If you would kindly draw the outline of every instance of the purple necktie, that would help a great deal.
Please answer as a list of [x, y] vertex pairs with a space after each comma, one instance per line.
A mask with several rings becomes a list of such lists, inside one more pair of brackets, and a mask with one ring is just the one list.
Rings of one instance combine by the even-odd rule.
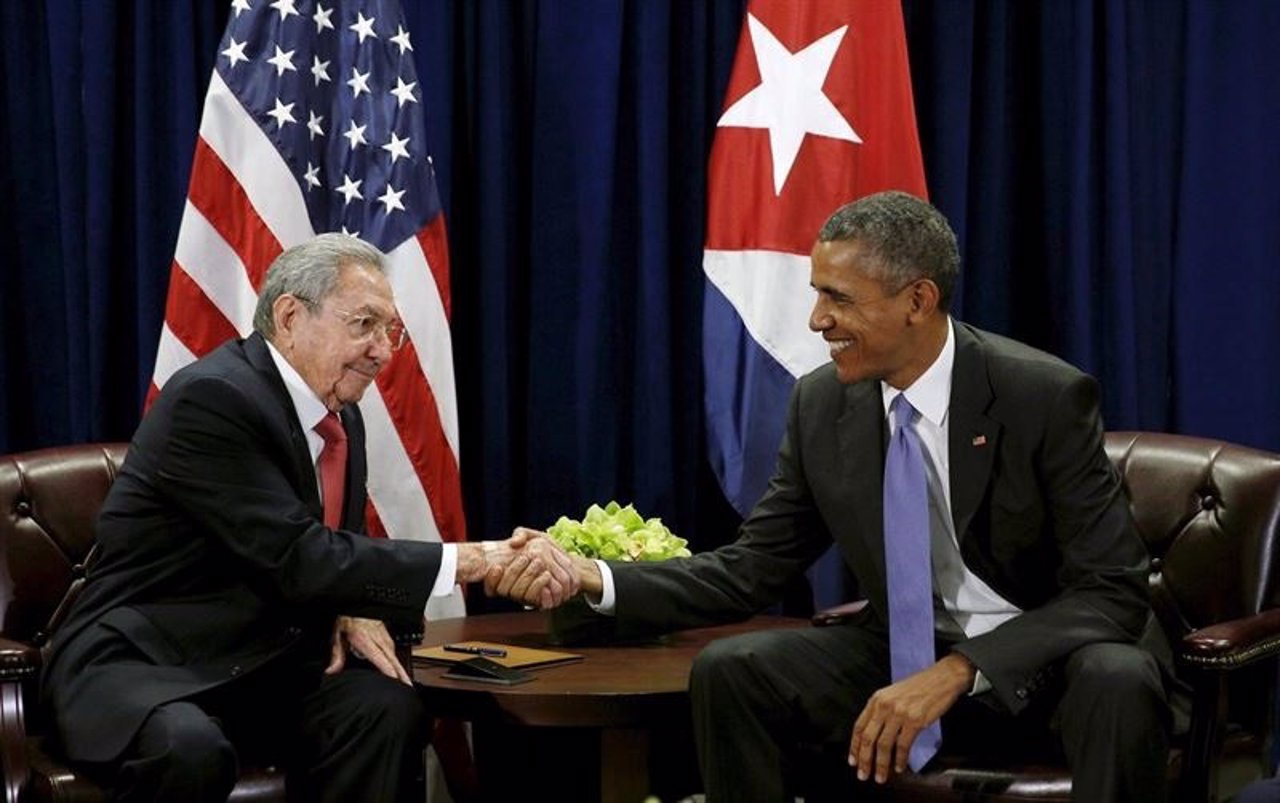
[[[920, 442], [912, 425], [919, 414], [902, 393], [891, 404], [891, 436], [886, 457], [883, 493], [886, 578], [889, 610], [891, 677], [896, 682], [931, 666], [935, 661], [934, 626], [928, 497], [924, 458]], [[917, 772], [936, 753], [941, 742], [941, 728], [937, 720], [918, 734], [910, 750], [908, 765]]]

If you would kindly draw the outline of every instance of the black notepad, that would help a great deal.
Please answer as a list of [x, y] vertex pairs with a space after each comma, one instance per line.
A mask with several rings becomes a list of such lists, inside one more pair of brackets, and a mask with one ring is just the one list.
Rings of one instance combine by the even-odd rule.
[[478, 656], [454, 663], [441, 677], [458, 680], [484, 682], [505, 685], [515, 685], [532, 680], [532, 675], [521, 670], [508, 667], [482, 656]]

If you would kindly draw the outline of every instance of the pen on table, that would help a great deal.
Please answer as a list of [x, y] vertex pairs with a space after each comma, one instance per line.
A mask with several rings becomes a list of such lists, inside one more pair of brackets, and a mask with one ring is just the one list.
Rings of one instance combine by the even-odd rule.
[[507, 653], [506, 649], [453, 644], [447, 644], [443, 646], [443, 651], [495, 657], [506, 657]]

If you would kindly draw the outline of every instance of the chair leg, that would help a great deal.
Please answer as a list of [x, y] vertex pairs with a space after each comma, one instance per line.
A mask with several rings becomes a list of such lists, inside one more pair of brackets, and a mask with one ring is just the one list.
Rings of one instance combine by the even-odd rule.
[[1226, 674], [1222, 672], [1201, 672], [1193, 681], [1193, 708], [1187, 749], [1176, 795], [1177, 803], [1218, 803], [1217, 779], [1217, 758], [1221, 752], [1227, 714]]
[[27, 782], [29, 774], [26, 752], [26, 740], [23, 697], [21, 684], [14, 682], [2, 682], [0, 686], [0, 764], [3, 770], [3, 803], [18, 803], [20, 795]]

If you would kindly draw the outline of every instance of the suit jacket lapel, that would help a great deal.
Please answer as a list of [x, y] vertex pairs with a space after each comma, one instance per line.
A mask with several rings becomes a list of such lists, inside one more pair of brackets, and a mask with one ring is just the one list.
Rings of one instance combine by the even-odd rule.
[[981, 503], [989, 481], [1002, 426], [986, 415], [993, 397], [988, 376], [987, 360], [981, 343], [966, 325], [955, 322], [956, 348], [949, 411], [949, 454], [952, 515], [958, 539], [963, 539], [971, 519]]
[[366, 474], [366, 456], [364, 448], [363, 425], [355, 405], [348, 404], [339, 412], [348, 438], [348, 454], [342, 523], [343, 528], [353, 532], [364, 532], [364, 506], [365, 502], [364, 485]]
[[883, 524], [883, 461], [885, 433], [883, 401], [879, 381], [869, 381], [855, 384], [845, 389], [845, 407], [837, 422], [840, 468], [844, 482], [853, 503], [849, 506], [857, 520], [855, 526], [845, 529], [867, 540], [866, 548], [878, 568], [875, 577], [884, 577]]
[[322, 518], [323, 511], [316, 482], [315, 468], [306, 439], [289, 394], [261, 335], [255, 332], [244, 340], [244, 352], [249, 362], [257, 370], [272, 393], [274, 404], [269, 405], [268, 415], [278, 414], [281, 436], [287, 441], [289, 453], [293, 465], [295, 487], [303, 501], [310, 507], [318, 518]]

